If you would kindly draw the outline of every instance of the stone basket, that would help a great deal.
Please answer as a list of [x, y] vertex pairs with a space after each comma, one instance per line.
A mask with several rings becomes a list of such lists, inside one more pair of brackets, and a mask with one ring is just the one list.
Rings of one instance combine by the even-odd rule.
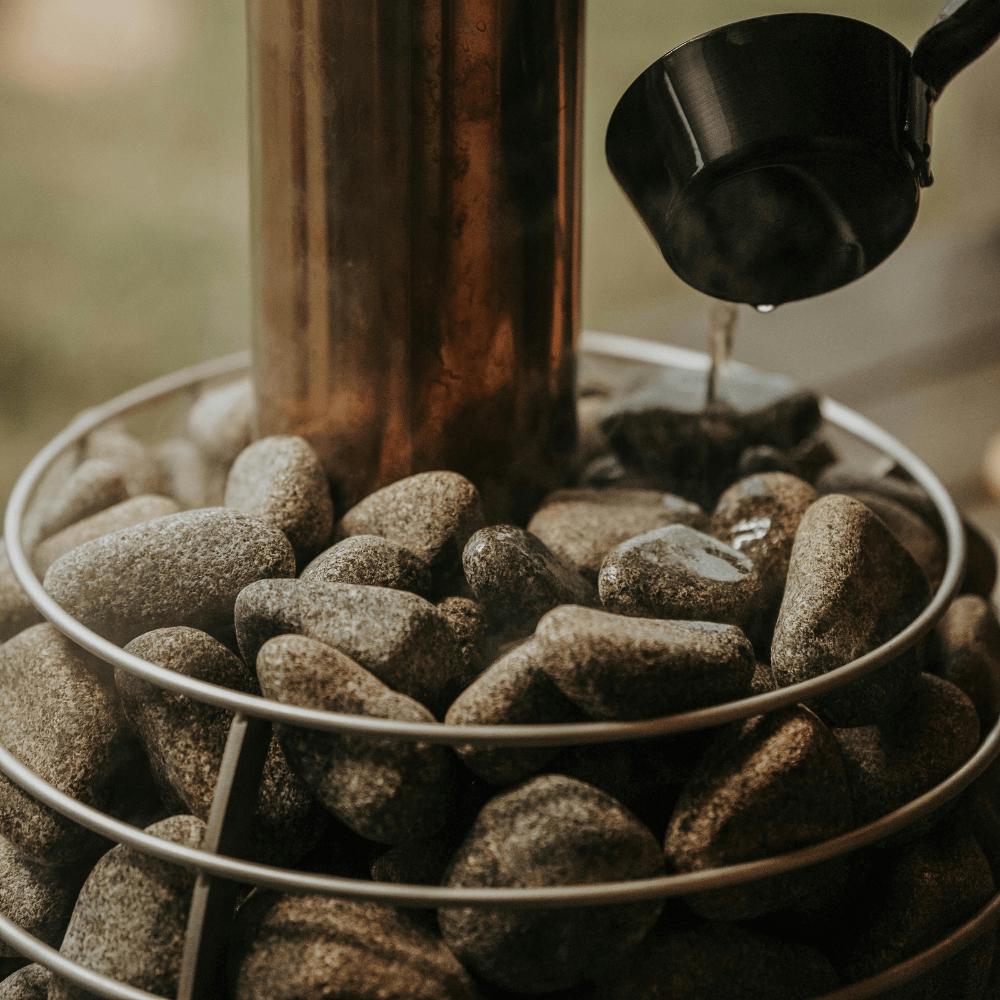
[[[322, 731], [447, 745], [560, 746], [621, 741], [686, 732], [759, 715], [835, 688], [864, 675], [916, 643], [942, 616], [960, 587], [965, 558], [962, 522], [946, 490], [925, 464], [889, 435], [853, 411], [827, 399], [821, 405], [828, 427], [858, 447], [875, 450], [902, 466], [925, 490], [938, 510], [948, 541], [948, 559], [942, 583], [921, 615], [888, 643], [829, 674], [773, 692], [675, 715], [639, 721], [512, 726], [459, 726], [378, 719], [293, 707], [189, 678], [136, 658], [84, 627], [49, 598], [29, 566], [21, 542], [26, 510], [46, 470], [95, 428], [112, 419], [160, 420], [161, 427], [179, 419], [203, 386], [244, 376], [249, 369], [249, 355], [239, 354], [190, 368], [147, 384], [80, 415], [33, 459], [15, 487], [6, 512], [5, 535], [10, 562], [21, 584], [40, 612], [69, 638], [103, 660], [159, 686], [234, 713], [203, 846], [198, 850], [158, 839], [60, 793], [0, 746], [0, 771], [46, 805], [107, 838], [198, 872], [189, 918], [178, 1000], [208, 1000], [207, 981], [220, 956], [239, 883], [296, 892], [314, 892], [405, 907], [437, 908], [443, 906], [532, 908], [611, 904], [675, 896], [738, 885], [834, 858], [888, 837], [961, 794], [1000, 754], [1000, 722], [994, 725], [971, 758], [937, 787], [879, 820], [822, 843], [782, 855], [723, 868], [619, 883], [544, 888], [474, 889], [381, 883], [312, 874], [239, 860], [248, 817], [274, 722]], [[827, 994], [822, 1000], [862, 1000], [896, 988], [958, 952], [994, 924], [1000, 911], [1000, 892], [976, 916], [935, 946], [879, 975]], [[606, 359], [625, 368], [630, 362], [655, 373], [706, 371], [707, 357], [661, 344], [585, 332], [580, 344], [584, 359]], [[154, 995], [105, 977], [69, 960], [0, 915], [0, 941], [98, 997], [120, 1000], [150, 1000]]]

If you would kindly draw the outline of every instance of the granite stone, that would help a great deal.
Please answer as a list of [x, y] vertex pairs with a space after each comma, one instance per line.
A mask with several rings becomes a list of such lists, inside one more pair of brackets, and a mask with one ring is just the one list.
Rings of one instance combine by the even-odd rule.
[[300, 575], [301, 580], [346, 583], [382, 587], [413, 592], [425, 597], [431, 592], [431, 573], [425, 563], [403, 546], [388, 539], [372, 535], [355, 535], [345, 539], [322, 552], [307, 565]]
[[[792, 552], [786, 588], [774, 633], [771, 661], [775, 679], [782, 687], [827, 673], [880, 646], [911, 622], [926, 605], [929, 595], [923, 572], [876, 515], [860, 501], [833, 493], [812, 504], [801, 521]], [[897, 712], [910, 695], [923, 663], [923, 643], [918, 644], [877, 669], [833, 691], [808, 700], [808, 704], [831, 725], [842, 727], [869, 725]]]
[[[196, 873], [144, 854], [124, 845], [117, 845], [99, 860], [83, 886], [59, 952], [66, 958], [132, 986], [165, 997], [176, 996], [188, 914], [196, 878]], [[206, 826], [195, 817], [179, 815], [161, 821], [145, 829], [148, 834], [192, 848], [200, 847]], [[89, 993], [54, 975], [49, 988], [49, 1000], [86, 1000]]]
[[485, 607], [471, 599], [452, 595], [439, 602], [436, 606], [439, 612], [451, 625], [459, 642], [465, 664], [463, 689], [482, 673], [486, 666], [486, 642], [488, 623]]
[[[289, 762], [321, 804], [348, 827], [371, 841], [392, 844], [433, 834], [445, 824], [453, 796], [452, 760], [444, 746], [316, 732], [280, 725], [276, 730]], [[435, 722], [428, 708], [390, 688], [337, 649], [303, 636], [287, 635], [268, 640], [257, 655], [257, 670], [264, 695], [286, 704], [341, 713], [414, 722]]]
[[[594, 787], [561, 775], [543, 775], [496, 796], [482, 810], [450, 864], [445, 884], [466, 887], [529, 887], [590, 884], [650, 877], [663, 872], [663, 857], [655, 838], [638, 819], [614, 799]], [[464, 965], [491, 983], [519, 992], [540, 993], [579, 986], [596, 976], [612, 962], [636, 948], [655, 923], [663, 907], [662, 900], [596, 908], [529, 910], [447, 908], [439, 910], [439, 921], [445, 942]]]
[[51, 974], [47, 968], [33, 963], [20, 969], [0, 982], [0, 1000], [48, 1000], [48, 988]]
[[3, 643], [30, 626], [43, 622], [44, 618], [34, 606], [20, 585], [14, 573], [9, 560], [4, 540], [0, 536], [0, 643]]
[[264, 521], [222, 508], [210, 508], [171, 515], [87, 542], [58, 559], [45, 574], [44, 588], [64, 609], [85, 625], [119, 645], [156, 628], [185, 625], [211, 632], [232, 627], [235, 601], [241, 590], [256, 580], [295, 575], [294, 553], [285, 535]]
[[252, 442], [255, 414], [255, 407], [253, 387], [250, 378], [244, 378], [225, 385], [206, 389], [190, 409], [187, 420], [188, 434], [209, 460], [227, 467], [234, 461], [239, 453]]
[[655, 717], [749, 696], [756, 661], [750, 643], [737, 627], [710, 622], [640, 619], [566, 604], [549, 612], [540, 620], [533, 640], [538, 663], [562, 692], [592, 718], [628, 720]]
[[120, 465], [101, 458], [92, 458], [79, 465], [48, 505], [39, 527], [39, 540], [44, 540], [81, 520], [106, 509], [127, 499], [129, 495]]
[[971, 700], [979, 716], [981, 727], [984, 734], [1000, 716], [1000, 624], [995, 607], [979, 595], [969, 594], [960, 596], [953, 601], [935, 628], [940, 675], [962, 690]]
[[303, 438], [294, 436], [272, 436], [255, 441], [239, 454], [230, 469], [225, 489], [225, 506], [268, 522], [285, 533], [291, 543], [299, 565], [303, 566], [328, 543], [333, 526], [333, 503], [325, 472], [315, 452]]

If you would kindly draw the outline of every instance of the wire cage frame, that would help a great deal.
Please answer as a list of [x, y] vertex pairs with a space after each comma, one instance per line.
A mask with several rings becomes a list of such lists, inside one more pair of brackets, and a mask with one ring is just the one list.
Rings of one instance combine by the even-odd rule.
[[[240, 883], [295, 893], [318, 893], [403, 907], [435, 908], [449, 906], [524, 909], [593, 906], [666, 898], [740, 885], [838, 857], [888, 837], [956, 798], [1000, 756], [1000, 720], [990, 729], [971, 758], [932, 790], [873, 822], [826, 841], [780, 855], [715, 869], [622, 882], [537, 888], [477, 889], [382, 883], [310, 873], [245, 861], [241, 855], [273, 723], [364, 737], [457, 746], [561, 746], [628, 741], [692, 731], [764, 714], [846, 684], [876, 669], [918, 642], [939, 621], [959, 589], [966, 560], [963, 523], [946, 489], [926, 465], [891, 435], [855, 412], [827, 398], [820, 403], [825, 421], [882, 452], [904, 468], [926, 491], [939, 514], [947, 542], [947, 560], [941, 584], [919, 616], [884, 645], [825, 675], [768, 693], [684, 713], [633, 722], [592, 722], [539, 725], [473, 726], [407, 722], [341, 714], [287, 705], [183, 676], [131, 655], [80, 624], [48, 596], [29, 565], [21, 540], [26, 510], [45, 472], [58, 457], [107, 421], [134, 415], [201, 386], [249, 373], [250, 353], [242, 352], [175, 372], [82, 413], [35, 456], [17, 482], [7, 507], [3, 530], [12, 571], [37, 609], [73, 642], [105, 661], [164, 689], [231, 711], [233, 717], [203, 843], [200, 850], [161, 840], [78, 801], [51, 786], [0, 745], [0, 771], [42, 803], [104, 837], [196, 872], [177, 1000], [209, 1000], [209, 984], [223, 957], [225, 934]], [[974, 917], [932, 947], [882, 973], [834, 991], [816, 1000], [865, 1000], [902, 985], [960, 951], [996, 923], [1000, 909], [1000, 891]], [[65, 979], [106, 1000], [159, 1000], [156, 995], [110, 978], [68, 959], [0, 914], [0, 940]], [[583, 332], [578, 346], [583, 353], [691, 370], [708, 370], [708, 356], [668, 345], [609, 334]]]

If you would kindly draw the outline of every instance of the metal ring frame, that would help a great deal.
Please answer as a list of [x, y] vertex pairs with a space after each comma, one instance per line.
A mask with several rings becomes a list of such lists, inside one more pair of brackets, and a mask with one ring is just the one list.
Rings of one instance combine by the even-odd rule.
[[[314, 892], [399, 906], [548, 908], [630, 902], [731, 887], [843, 855], [894, 834], [959, 795], [1000, 755], [1000, 721], [990, 730], [973, 757], [928, 793], [874, 822], [827, 841], [785, 854], [717, 869], [619, 883], [520, 889], [469, 889], [380, 883], [312, 874], [242, 861], [226, 852], [239, 845], [237, 799], [255, 791], [260, 770], [238, 776], [241, 765], [267, 747], [273, 721], [321, 731], [449, 745], [556, 746], [625, 741], [699, 729], [762, 714], [833, 689], [870, 672], [916, 643], [940, 619], [958, 590], [964, 568], [964, 533], [961, 520], [946, 490], [929, 468], [894, 438], [858, 414], [830, 400], [822, 400], [823, 418], [892, 457], [926, 490], [940, 514], [948, 543], [948, 558], [941, 585], [919, 617], [889, 642], [831, 673], [774, 692], [672, 716], [626, 723], [607, 722], [520, 726], [466, 726], [374, 719], [284, 705], [182, 676], [131, 655], [81, 625], [48, 597], [30, 568], [20, 540], [24, 512], [44, 472], [57, 457], [108, 419], [132, 415], [169, 399], [177, 393], [215, 379], [243, 374], [250, 365], [247, 351], [171, 374], [81, 414], [34, 458], [20, 478], [9, 500], [4, 525], [8, 556], [16, 577], [40, 612], [74, 642], [104, 660], [161, 687], [231, 711], [234, 716], [203, 849], [192, 849], [156, 838], [81, 803], [50, 786], [0, 745], [0, 771], [43, 803], [89, 829], [145, 853], [198, 872], [178, 999], [199, 1000], [211, 964], [218, 960], [206, 914], [225, 906], [236, 881], [295, 893]], [[879, 975], [828, 994], [823, 1000], [863, 1000], [911, 979], [954, 954], [998, 920], [1000, 892], [977, 915], [937, 945]], [[98, 996], [119, 1000], [149, 1000], [154, 996], [77, 965], [0, 915], [0, 940]], [[591, 353], [689, 369], [708, 369], [707, 356], [671, 346], [607, 334], [583, 333], [580, 348]]]

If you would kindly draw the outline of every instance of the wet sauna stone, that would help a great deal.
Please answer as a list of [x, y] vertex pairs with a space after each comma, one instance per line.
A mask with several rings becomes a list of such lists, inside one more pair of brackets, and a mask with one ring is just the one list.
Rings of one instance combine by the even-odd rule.
[[[431, 835], [444, 826], [453, 796], [452, 758], [444, 746], [309, 731], [283, 725], [276, 728], [289, 763], [323, 805], [345, 825], [370, 840], [390, 844]], [[411, 698], [392, 690], [339, 650], [302, 636], [286, 635], [267, 641], [257, 656], [257, 670], [264, 695], [285, 704], [342, 713], [415, 722], [435, 722], [432, 712]]]
[[954, 600], [935, 629], [939, 661], [938, 670], [943, 677], [962, 690], [970, 698], [978, 713], [983, 734], [991, 727], [1000, 713], [1000, 625], [994, 605], [976, 594], [965, 594]]
[[100, 459], [110, 462], [118, 469], [124, 480], [129, 496], [164, 493], [165, 480], [152, 452], [137, 438], [125, 431], [121, 425], [113, 423], [97, 428], [88, 435], [84, 449], [84, 460]]
[[327, 549], [311, 561], [302, 572], [300, 578], [306, 581], [333, 582], [375, 586], [408, 591], [425, 596], [431, 591], [431, 572], [424, 562], [403, 546], [388, 539], [372, 535], [355, 535], [347, 538]]
[[88, 627], [121, 646], [141, 634], [162, 627], [185, 625], [211, 632], [232, 627], [235, 600], [240, 591], [255, 580], [295, 575], [295, 558], [290, 544], [282, 532], [261, 520], [219, 507], [171, 515], [90, 541], [62, 556], [45, 574], [45, 589], [64, 609]]
[[28, 627], [43, 622], [44, 618], [35, 608], [21, 587], [11, 567], [4, 541], [0, 537], [0, 643], [3, 643]]
[[126, 500], [79, 521], [46, 539], [36, 547], [32, 560], [36, 572], [42, 577], [51, 564], [68, 552], [87, 542], [126, 528], [180, 512], [180, 506], [168, 496], [146, 495]]
[[232, 952], [233, 1000], [334, 1000], [477, 1000], [478, 994], [470, 976], [430, 927], [405, 912], [370, 902], [356, 902], [315, 895], [292, 896], [256, 890], [237, 913]]
[[325, 473], [314, 451], [303, 438], [294, 436], [270, 436], [254, 442], [241, 452], [230, 469], [225, 492], [225, 507], [266, 521], [285, 533], [291, 543], [299, 564], [303, 565], [328, 543], [333, 526], [333, 504]]
[[463, 564], [466, 577], [477, 598], [486, 608], [491, 627], [494, 631], [505, 630], [523, 635], [529, 634], [543, 613], [560, 604], [594, 604], [597, 598], [594, 588], [574, 569], [549, 550], [537, 537], [510, 524], [483, 528], [470, 538], [463, 554]]
[[81, 520], [128, 499], [129, 494], [121, 469], [118, 465], [102, 458], [94, 458], [85, 461], [76, 469], [49, 503], [39, 528], [39, 537], [44, 540]]
[[[140, 748], [131, 734], [108, 670], [100, 661], [73, 644], [48, 623], [29, 627], [0, 648], [0, 743], [41, 778], [78, 801], [122, 817], [145, 792], [148, 775]], [[4, 776], [0, 781], [0, 834], [28, 857], [43, 864], [65, 865], [87, 855], [105, 841], [45, 806]]]
[[33, 963], [20, 969], [0, 982], [0, 1000], [47, 1000], [49, 995], [48, 990], [51, 974], [47, 968]]
[[451, 625], [459, 642], [466, 668], [465, 673], [466, 684], [471, 683], [485, 668], [485, 646], [488, 624], [485, 608], [477, 602], [468, 598], [452, 596], [444, 599], [436, 605], [438, 611]]
[[553, 552], [595, 586], [602, 561], [609, 551], [629, 539], [657, 528], [679, 523], [703, 530], [710, 524], [707, 516], [697, 505], [674, 495], [651, 490], [610, 489], [565, 489], [549, 494], [528, 525], [528, 530], [537, 537]]
[[917, 679], [913, 695], [898, 714], [877, 725], [832, 730], [839, 745], [851, 794], [856, 823], [865, 824], [900, 807], [929, 790], [947, 777], [974, 753], [979, 743], [980, 725], [974, 706], [968, 697], [954, 685], [931, 674], [923, 673]]
[[209, 460], [224, 466], [230, 465], [241, 451], [251, 443], [253, 436], [253, 426], [255, 409], [253, 387], [249, 377], [222, 386], [207, 389], [192, 406], [187, 419], [188, 434]]
[[[785, 593], [775, 629], [771, 661], [775, 679], [782, 687], [828, 673], [884, 643], [916, 618], [930, 598], [923, 572], [871, 509], [848, 496], [831, 494], [812, 504], [801, 521], [792, 552]], [[809, 700], [808, 704], [832, 726], [847, 727], [870, 725], [897, 712], [909, 697], [923, 661], [923, 643], [919, 643], [880, 668], [836, 690]]]
[[[561, 775], [543, 775], [499, 795], [486, 804], [452, 860], [445, 884], [466, 887], [530, 887], [589, 884], [650, 877], [663, 871], [663, 854], [651, 832], [616, 800], [592, 786]], [[662, 900], [596, 908], [522, 911], [448, 908], [439, 910], [439, 921], [446, 944], [466, 966], [491, 983], [516, 992], [537, 993], [572, 988], [600, 974], [611, 963], [636, 948], [655, 923], [663, 905]]]
[[647, 532], [620, 545], [607, 555], [600, 571], [599, 586], [601, 601], [610, 612], [637, 617], [695, 620], [741, 625], [753, 617], [759, 604], [761, 582], [753, 563], [748, 557], [711, 536], [682, 525], [675, 525]]
[[[849, 787], [835, 737], [819, 718], [803, 706], [794, 706], [725, 727], [702, 758], [679, 798], [667, 831], [664, 851], [680, 872], [698, 871], [777, 855], [836, 836], [852, 826], [852, 810]], [[810, 890], [817, 876], [814, 870], [803, 869], [739, 886], [685, 897], [691, 907], [705, 918], [731, 920], [751, 919], [781, 908]]]
[[639, 619], [566, 604], [549, 612], [540, 620], [533, 641], [538, 663], [566, 696], [594, 719], [625, 720], [655, 717], [749, 696], [755, 668], [753, 648], [738, 627], [702, 621], [674, 621]]
[[[558, 688], [539, 663], [537, 640], [531, 638], [497, 660], [467, 688], [451, 705], [444, 719], [447, 724], [462, 725], [548, 724], [583, 721], [586, 717]], [[464, 764], [473, 774], [494, 785], [511, 784], [535, 773], [560, 752], [558, 747], [510, 747], [465, 745], [456, 747], [456, 751]]]
[[481, 498], [472, 483], [456, 472], [434, 471], [417, 474], [400, 480], [373, 493], [351, 508], [339, 521], [335, 530], [335, 540], [359, 534], [378, 535], [400, 544], [418, 556], [430, 568], [436, 585], [443, 585], [461, 569], [462, 552], [469, 538], [485, 524]]
[[285, 634], [301, 634], [339, 649], [394, 690], [420, 701], [434, 712], [444, 712], [464, 674], [465, 664], [455, 632], [436, 607], [416, 594], [379, 587], [289, 580], [264, 580], [245, 588], [236, 602], [236, 628], [241, 653], [246, 663], [255, 664], [259, 648], [270, 638]]
[[[161, 798], [170, 807], [208, 820], [232, 717], [229, 711], [159, 687], [117, 667], [114, 678], [127, 716], [143, 744]], [[269, 746], [249, 834], [251, 855], [269, 864], [289, 864], [301, 857], [320, 839], [329, 823], [306, 787], [291, 771], [276, 737]], [[249, 694], [259, 694], [258, 682], [241, 660], [215, 639], [205, 633], [186, 627], [173, 627], [146, 633], [128, 644], [125, 651], [183, 675]]]
[[764, 1000], [805, 1000], [831, 992], [838, 984], [838, 977], [828, 959], [820, 952], [809, 946], [791, 943], [735, 925], [710, 923], [690, 929], [674, 930], [659, 926], [649, 934], [632, 960], [607, 981], [599, 984], [592, 1000]]
[[[176, 996], [189, 909], [197, 873], [154, 858], [124, 845], [117, 845], [99, 860], [83, 886], [60, 950], [64, 957], [132, 986], [165, 997]], [[192, 848], [200, 847], [206, 826], [194, 816], [174, 815], [147, 828], [145, 833]], [[49, 1000], [84, 1000], [90, 994], [53, 975], [49, 990]]]

